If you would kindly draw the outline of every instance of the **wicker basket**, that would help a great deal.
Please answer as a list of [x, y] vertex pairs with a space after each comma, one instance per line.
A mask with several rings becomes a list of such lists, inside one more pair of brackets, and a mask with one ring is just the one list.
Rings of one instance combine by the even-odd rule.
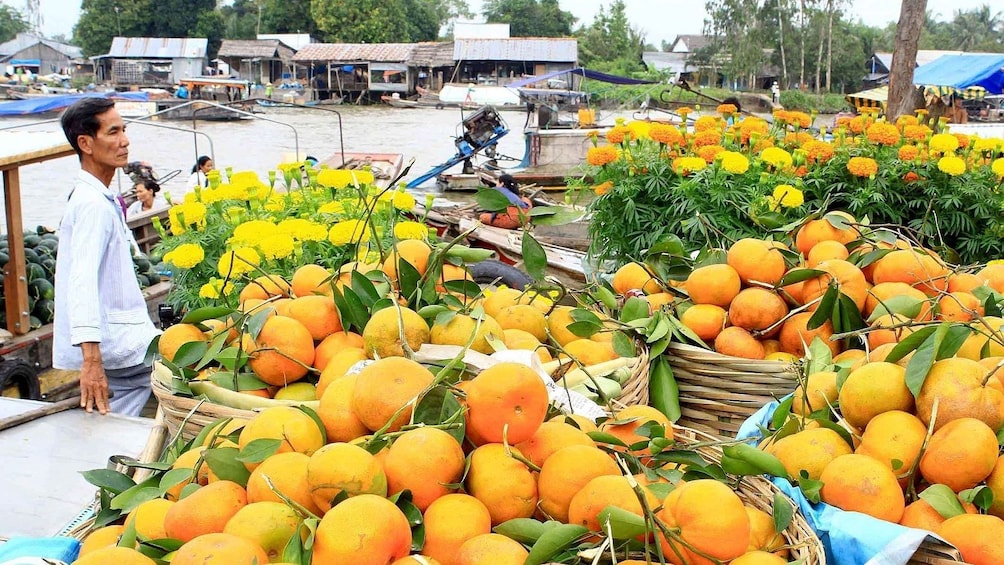
[[176, 395], [161, 382], [153, 377], [152, 382], [153, 393], [159, 402], [159, 406], [169, 433], [174, 436], [180, 432], [182, 438], [186, 440], [194, 438], [206, 427], [215, 421], [222, 418], [241, 418], [248, 419], [254, 416], [255, 412], [250, 410], [238, 409], [198, 399]]
[[726, 438], [734, 438], [741, 424], [764, 405], [794, 391], [797, 385], [797, 369], [795, 365], [774, 361], [752, 360], [722, 355], [705, 349], [683, 344], [671, 343], [666, 354], [678, 384], [682, 416], [679, 424]]
[[639, 355], [638, 362], [635, 366], [632, 374], [622, 387], [622, 392], [615, 402], [624, 406], [633, 405], [647, 405], [649, 398], [649, 358], [647, 348], [642, 347]]
[[[795, 505], [796, 510], [790, 524], [782, 534], [791, 551], [790, 560], [802, 560], [803, 565], [822, 565], [826, 563], [824, 550], [821, 542]], [[745, 503], [771, 515], [774, 495], [781, 491], [765, 477], [746, 477], [739, 485], [738, 494]], [[721, 441], [717, 438], [698, 430], [677, 426], [674, 428], [676, 440], [686, 443], [704, 443]], [[705, 459], [719, 464], [722, 457], [721, 446], [707, 445], [695, 448]]]

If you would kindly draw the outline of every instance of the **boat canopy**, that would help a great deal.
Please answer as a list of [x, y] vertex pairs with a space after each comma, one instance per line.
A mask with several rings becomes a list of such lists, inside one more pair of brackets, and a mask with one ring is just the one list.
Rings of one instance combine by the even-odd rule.
[[27, 99], [0, 103], [0, 117], [9, 116], [29, 115], [62, 110], [81, 98], [88, 97], [109, 97], [132, 101], [146, 101], [150, 98], [146, 92], [113, 92], [109, 93], [93, 92], [89, 93], [43, 96]]
[[[932, 90], [928, 93], [942, 96], [951, 89], [951, 94], [962, 93], [973, 87], [980, 87], [985, 93], [998, 94], [1004, 92], [1004, 54], [963, 54], [959, 55], [945, 55], [932, 62], [917, 68], [914, 75], [914, 83], [927, 88], [941, 86], [941, 90]], [[970, 92], [977, 93], [980, 91], [975, 89]]]
[[609, 74], [591, 70], [580, 67], [562, 70], [524, 78], [507, 84], [506, 86], [510, 88], [520, 88], [561, 76], [567, 74], [571, 74], [581, 76], [588, 79], [620, 85], [631, 85], [656, 84], [656, 81], [637, 79]]
[[845, 96], [846, 101], [857, 109], [866, 108], [884, 108], [888, 98], [888, 86], [881, 86], [876, 88], [866, 90]]

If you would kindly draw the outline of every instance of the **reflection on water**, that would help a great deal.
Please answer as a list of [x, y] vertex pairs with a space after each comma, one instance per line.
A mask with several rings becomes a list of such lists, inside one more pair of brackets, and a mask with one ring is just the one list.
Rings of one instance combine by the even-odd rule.
[[[311, 155], [323, 160], [340, 149], [338, 120], [335, 114], [320, 110], [269, 108], [264, 117], [283, 122], [278, 123], [261, 120], [245, 120], [237, 122], [198, 122], [196, 128], [210, 137], [211, 144], [202, 136], [187, 132], [176, 132], [137, 123], [129, 124], [130, 160], [150, 161], [159, 177], [175, 169], [182, 172], [163, 187], [173, 195], [182, 194], [193, 165], [200, 154], [214, 155], [217, 167], [231, 167], [235, 170], [255, 169], [264, 181], [268, 178], [266, 172], [281, 162], [294, 159], [298, 141], [301, 157]], [[342, 134], [346, 151], [395, 152], [416, 160], [407, 179], [417, 176], [456, 153], [453, 141], [462, 117], [459, 109], [395, 109], [376, 106], [365, 107], [345, 106], [337, 108], [342, 118]], [[75, 181], [78, 165], [76, 157], [67, 157], [21, 168], [23, 222], [26, 229], [33, 229], [36, 225], [57, 226], [62, 214], [66, 199]], [[525, 150], [522, 132], [526, 116], [518, 112], [504, 112], [502, 116], [512, 132], [500, 141], [499, 153], [521, 159]], [[58, 122], [39, 124], [40, 120], [28, 118], [0, 119], [0, 128], [24, 124], [31, 125], [25, 129], [59, 130]], [[192, 128], [191, 122], [163, 121], [167, 125]], [[128, 189], [129, 178], [121, 174], [118, 181], [123, 189]], [[433, 183], [417, 192], [436, 191]], [[501, 166], [514, 166], [516, 162], [499, 160]]]

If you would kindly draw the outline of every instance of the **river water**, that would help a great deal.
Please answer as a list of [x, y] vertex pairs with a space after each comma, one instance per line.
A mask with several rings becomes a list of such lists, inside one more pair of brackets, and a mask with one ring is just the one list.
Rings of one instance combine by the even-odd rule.
[[[263, 180], [267, 179], [267, 171], [294, 159], [298, 142], [301, 157], [311, 155], [323, 160], [339, 151], [339, 123], [336, 115], [327, 111], [291, 108], [269, 108], [260, 116], [283, 123], [255, 119], [226, 122], [197, 122], [196, 129], [211, 138], [212, 146], [203, 135], [168, 130], [139, 123], [128, 124], [127, 130], [130, 141], [130, 160], [150, 161], [159, 177], [177, 169], [182, 172], [163, 186], [172, 196], [182, 194], [194, 163], [200, 154], [214, 154], [217, 168], [232, 167], [234, 171], [255, 169]], [[338, 107], [345, 150], [393, 153], [403, 153], [406, 162], [413, 157], [415, 162], [406, 180], [412, 179], [455, 154], [454, 138], [458, 133], [462, 117], [459, 109], [397, 109], [380, 106], [346, 106]], [[21, 174], [23, 225], [28, 231], [38, 225], [57, 227], [78, 170], [78, 160], [73, 156], [22, 167]], [[513, 111], [500, 113], [512, 131], [499, 144], [499, 154], [522, 158], [524, 151], [523, 129], [527, 114]], [[59, 130], [59, 123], [30, 118], [7, 118], [0, 121], [0, 129], [22, 124], [26, 130]], [[191, 121], [162, 121], [158, 124], [192, 129]], [[128, 176], [120, 174], [115, 182], [124, 190], [130, 187]], [[415, 192], [436, 192], [435, 183], [431, 181]], [[451, 200], [465, 200], [463, 195], [450, 193]], [[501, 166], [516, 166], [516, 162], [499, 160]]]

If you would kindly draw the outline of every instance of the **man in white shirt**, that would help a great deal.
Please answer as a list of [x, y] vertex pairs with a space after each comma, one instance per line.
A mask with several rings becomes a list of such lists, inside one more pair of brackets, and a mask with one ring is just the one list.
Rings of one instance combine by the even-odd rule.
[[[110, 98], [83, 98], [68, 108], [61, 117], [62, 130], [80, 158], [81, 170], [68, 200], [59, 231], [55, 286], [56, 300], [52, 365], [58, 369], [80, 369], [81, 406], [90, 412], [96, 407], [102, 415], [110, 411], [138, 416], [151, 393], [149, 370], [143, 363], [146, 351], [157, 331], [149, 317], [145, 301], [134, 273], [131, 254], [131, 234], [116, 195], [109, 187], [117, 168], [127, 165], [129, 143], [123, 121]], [[107, 395], [110, 388], [114, 393], [110, 403]]]

